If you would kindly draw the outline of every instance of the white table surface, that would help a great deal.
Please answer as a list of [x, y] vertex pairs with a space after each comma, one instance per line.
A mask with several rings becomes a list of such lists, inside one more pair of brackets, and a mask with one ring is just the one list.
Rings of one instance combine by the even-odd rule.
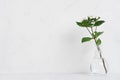
[[115, 75], [111, 74], [105, 75], [91, 74], [0, 74], [0, 80], [120, 80], [120, 75], [118, 74]]

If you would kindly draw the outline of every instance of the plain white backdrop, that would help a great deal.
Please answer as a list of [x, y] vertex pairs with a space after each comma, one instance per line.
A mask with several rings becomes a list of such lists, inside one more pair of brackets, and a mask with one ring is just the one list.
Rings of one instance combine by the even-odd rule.
[[[81, 45], [80, 40], [82, 37], [87, 35], [87, 31], [82, 29], [82, 31], [75, 23], [75, 22], [84, 18], [87, 16], [101, 16], [106, 22], [100, 29], [104, 31], [105, 32], [102, 36], [103, 42], [102, 46], [103, 54], [107, 61], [110, 73], [120, 73], [120, 65], [119, 61], [120, 61], [119, 55], [120, 57], [119, 50], [120, 46], [119, 25], [120, 1], [118, 0], [0, 0], [0, 72], [3, 73], [38, 73], [43, 71], [44, 72], [48, 71], [49, 72], [53, 71], [53, 66], [56, 67], [55, 69], [54, 67], [55, 73], [57, 69], [59, 73], [62, 69], [63, 71], [68, 72], [87, 72], [90, 70], [87, 70], [91, 59], [92, 59], [92, 52], [88, 51], [91, 50], [93, 46], [85, 45], [87, 44], [82, 44]], [[59, 66], [63, 67], [59, 69], [59, 71], [57, 68]], [[90, 52], [91, 54], [84, 54], [82, 53], [87, 53]], [[64, 66], [60, 65], [62, 64], [66, 65]], [[59, 61], [59, 60], [63, 60], [64, 61]], [[66, 63], [68, 63], [69, 62], [68, 66]], [[49, 69], [47, 70], [48, 65]], [[54, 64], [51, 66], [49, 65]], [[69, 69], [66, 71], [64, 70]], [[48, 54], [51, 53], [53, 54]], [[86, 66], [88, 67], [83, 67]]]

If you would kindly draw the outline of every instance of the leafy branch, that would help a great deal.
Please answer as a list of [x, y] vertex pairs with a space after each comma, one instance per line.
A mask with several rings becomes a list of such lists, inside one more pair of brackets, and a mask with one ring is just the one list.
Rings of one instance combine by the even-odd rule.
[[100, 46], [102, 42], [100, 38], [98, 37], [104, 33], [103, 31], [97, 31], [98, 27], [98, 26], [102, 25], [105, 21], [104, 20], [100, 20], [100, 17], [95, 18], [97, 17], [93, 18], [95, 17], [87, 17], [87, 19], [84, 19], [80, 22], [76, 22], [76, 23], [79, 27], [86, 28], [90, 35], [89, 37], [83, 37], [81, 41], [82, 43], [87, 42], [93, 40], [94, 40], [95, 43], [98, 51], [103, 64], [103, 66], [106, 74], [107, 72], [107, 70], [104, 59], [102, 56], [102, 55], [101, 51]]

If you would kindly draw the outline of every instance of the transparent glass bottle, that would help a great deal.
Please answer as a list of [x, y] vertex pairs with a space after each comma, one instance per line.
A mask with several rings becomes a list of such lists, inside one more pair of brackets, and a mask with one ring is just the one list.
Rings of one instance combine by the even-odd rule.
[[90, 67], [91, 72], [95, 74], [107, 74], [107, 69], [108, 69], [105, 59], [102, 57], [101, 50], [99, 51], [100, 50], [96, 50], [94, 54], [93, 60], [92, 61]]

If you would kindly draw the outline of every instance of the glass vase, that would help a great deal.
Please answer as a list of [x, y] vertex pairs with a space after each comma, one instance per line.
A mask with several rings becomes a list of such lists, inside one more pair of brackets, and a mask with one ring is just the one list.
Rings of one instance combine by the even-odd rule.
[[107, 67], [108, 69], [106, 62], [106, 60], [102, 57], [101, 59], [99, 51], [97, 49], [94, 54], [94, 56], [91, 63], [90, 67], [91, 73], [96, 74], [107, 74]]

